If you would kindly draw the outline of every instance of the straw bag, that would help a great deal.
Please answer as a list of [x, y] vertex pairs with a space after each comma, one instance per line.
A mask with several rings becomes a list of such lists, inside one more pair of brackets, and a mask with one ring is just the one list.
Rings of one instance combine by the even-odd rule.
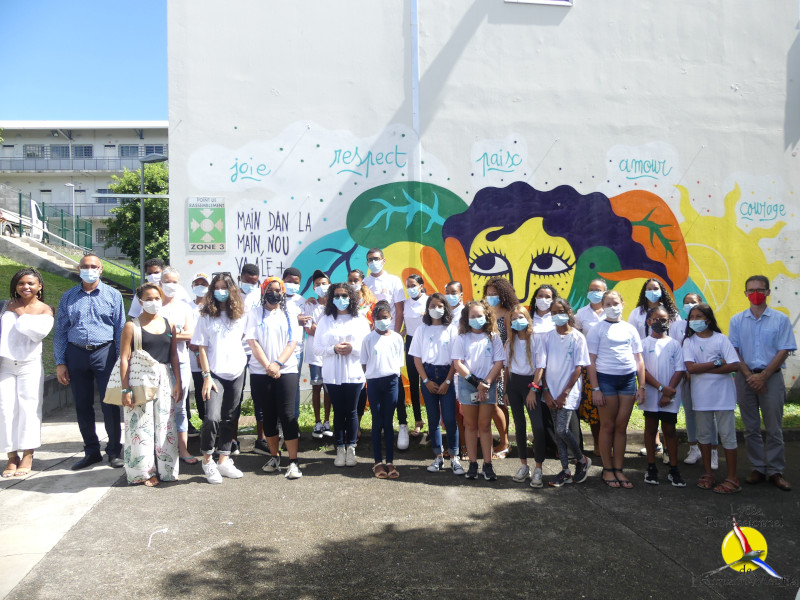
[[[149, 353], [142, 349], [142, 329], [138, 318], [132, 318], [134, 332], [133, 337], [133, 349], [129, 361], [129, 385], [132, 390], [134, 406], [139, 406], [147, 403], [155, 399], [159, 388], [160, 376], [157, 368], [159, 364]], [[120, 359], [118, 358], [111, 373], [103, 402], [112, 405], [122, 406], [122, 388], [120, 369]]]

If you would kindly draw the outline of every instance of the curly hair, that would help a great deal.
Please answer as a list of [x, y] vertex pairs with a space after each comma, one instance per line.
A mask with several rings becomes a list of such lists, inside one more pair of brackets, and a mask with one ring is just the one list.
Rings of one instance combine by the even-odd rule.
[[37, 269], [30, 267], [32, 268], [24, 268], [16, 272], [11, 279], [10, 288], [10, 298], [13, 299], [20, 298], [16, 291], [16, 288], [21, 278], [30, 275], [37, 278], [41, 287], [36, 296], [38, 300], [43, 301], [44, 299], [44, 282], [40, 273]]
[[347, 291], [349, 299], [349, 303], [346, 311], [350, 316], [354, 318], [358, 316], [359, 297], [357, 292], [350, 287], [346, 282], [329, 285], [324, 314], [337, 319], [339, 314], [338, 309], [333, 302], [336, 291], [342, 289]]
[[472, 307], [477, 306], [483, 308], [486, 321], [482, 329], [486, 333], [491, 341], [491, 335], [497, 333], [497, 325], [495, 316], [488, 303], [484, 300], [477, 301], [473, 300], [468, 302], [463, 309], [459, 322], [459, 335], [470, 333], [472, 329], [469, 324], [469, 313]]
[[[212, 279], [210, 283], [209, 288], [205, 296], [199, 314], [216, 318], [220, 316], [221, 312], [221, 305], [227, 304], [227, 315], [229, 319], [234, 321], [240, 319], [244, 314], [244, 304], [240, 288], [236, 284], [229, 273], [217, 273]], [[227, 287], [229, 294], [228, 299], [224, 302], [218, 302], [214, 296], [215, 286], [218, 281], [224, 281]]]
[[674, 321], [679, 314], [671, 292], [668, 287], [664, 285], [661, 281], [655, 278], [649, 278], [642, 286], [636, 307], [641, 308], [643, 312], [647, 313], [648, 303], [646, 295], [647, 286], [652, 282], [657, 283], [661, 292], [660, 304], [664, 306], [668, 313], [670, 321]]
[[425, 325], [433, 325], [433, 320], [428, 311], [429, 311], [432, 299], [438, 300], [443, 304], [444, 310], [444, 314], [442, 317], [442, 324], [446, 327], [452, 323], [452, 311], [444, 295], [438, 292], [429, 295], [426, 304], [425, 311], [422, 317], [422, 320]]
[[511, 283], [507, 279], [500, 277], [495, 277], [487, 281], [484, 286], [483, 292], [484, 298], [486, 295], [489, 287], [494, 287], [498, 294], [500, 305], [508, 311], [519, 303], [516, 293]]
[[[708, 321], [708, 329], [713, 332], [722, 333], [718, 325], [712, 308], [707, 303], [701, 303], [692, 308], [689, 315], [686, 316], [689, 317], [693, 311], [698, 310], [705, 316]], [[689, 320], [687, 317], [687, 324], [685, 337], [687, 338], [697, 334], [689, 325]]]
[[[526, 330], [528, 335], [525, 339], [526, 345], [526, 357], [529, 365], [534, 365], [532, 349], [533, 331], [532, 319], [528, 310], [523, 305], [518, 304], [509, 311], [509, 315], [519, 312], [523, 315], [528, 322], [528, 326]], [[516, 339], [523, 332], [519, 332], [512, 327], [509, 327], [508, 339], [507, 343], [508, 349], [508, 360], [509, 370], [513, 362]]]
[[559, 298], [559, 294], [556, 288], [549, 284], [544, 284], [537, 287], [533, 294], [533, 298], [527, 310], [532, 314], [534, 314], [536, 310], [536, 300], [540, 291], [545, 290], [550, 290], [552, 297], [552, 302]]

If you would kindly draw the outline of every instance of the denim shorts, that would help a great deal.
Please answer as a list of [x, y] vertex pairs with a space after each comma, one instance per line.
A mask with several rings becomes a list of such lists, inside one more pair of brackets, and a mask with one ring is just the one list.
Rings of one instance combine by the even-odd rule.
[[597, 374], [598, 384], [603, 395], [608, 396], [626, 395], [631, 396], [635, 395], [636, 391], [636, 372], [622, 375], [616, 375], [606, 374], [598, 372]]
[[493, 382], [487, 393], [485, 402], [480, 402], [472, 399], [473, 395], [477, 393], [477, 389], [466, 381], [463, 377], [458, 377], [458, 383], [457, 396], [458, 400], [462, 405], [475, 406], [479, 406], [483, 404], [491, 404], [493, 405], [497, 403], [497, 387], [496, 382]]
[[318, 365], [308, 365], [309, 368], [310, 380], [312, 386], [320, 386], [323, 384], [322, 373], [322, 367]]

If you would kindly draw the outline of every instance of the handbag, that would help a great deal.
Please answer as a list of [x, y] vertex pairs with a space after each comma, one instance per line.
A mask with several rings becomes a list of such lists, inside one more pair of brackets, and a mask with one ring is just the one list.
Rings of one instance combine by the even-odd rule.
[[[142, 332], [140, 323], [138, 318], [133, 318], [133, 349], [129, 362], [129, 385], [132, 390], [134, 406], [139, 406], [154, 400], [158, 392], [160, 381], [160, 375], [157, 367], [159, 363], [146, 351], [142, 349]], [[120, 368], [120, 358], [118, 358], [110, 375], [103, 402], [111, 405], [122, 406], [122, 387]]]

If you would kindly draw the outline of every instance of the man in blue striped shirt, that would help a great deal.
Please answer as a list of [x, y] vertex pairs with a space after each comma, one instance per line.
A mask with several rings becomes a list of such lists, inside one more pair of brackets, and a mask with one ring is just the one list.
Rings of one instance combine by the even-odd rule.
[[[79, 470], [101, 461], [100, 443], [96, 433], [94, 404], [95, 384], [100, 397], [104, 397], [110, 374], [119, 355], [121, 333], [125, 322], [124, 307], [121, 293], [101, 282], [102, 264], [98, 256], [89, 253], [80, 260], [80, 275], [82, 283], [64, 293], [61, 298], [56, 317], [54, 341], [54, 352], [58, 379], [61, 384], [70, 385], [77, 414], [78, 423], [84, 442], [85, 457], [72, 466], [72, 470]], [[119, 407], [101, 403], [107, 437], [106, 452], [111, 466], [117, 468], [124, 464], [121, 458], [121, 416]]]

